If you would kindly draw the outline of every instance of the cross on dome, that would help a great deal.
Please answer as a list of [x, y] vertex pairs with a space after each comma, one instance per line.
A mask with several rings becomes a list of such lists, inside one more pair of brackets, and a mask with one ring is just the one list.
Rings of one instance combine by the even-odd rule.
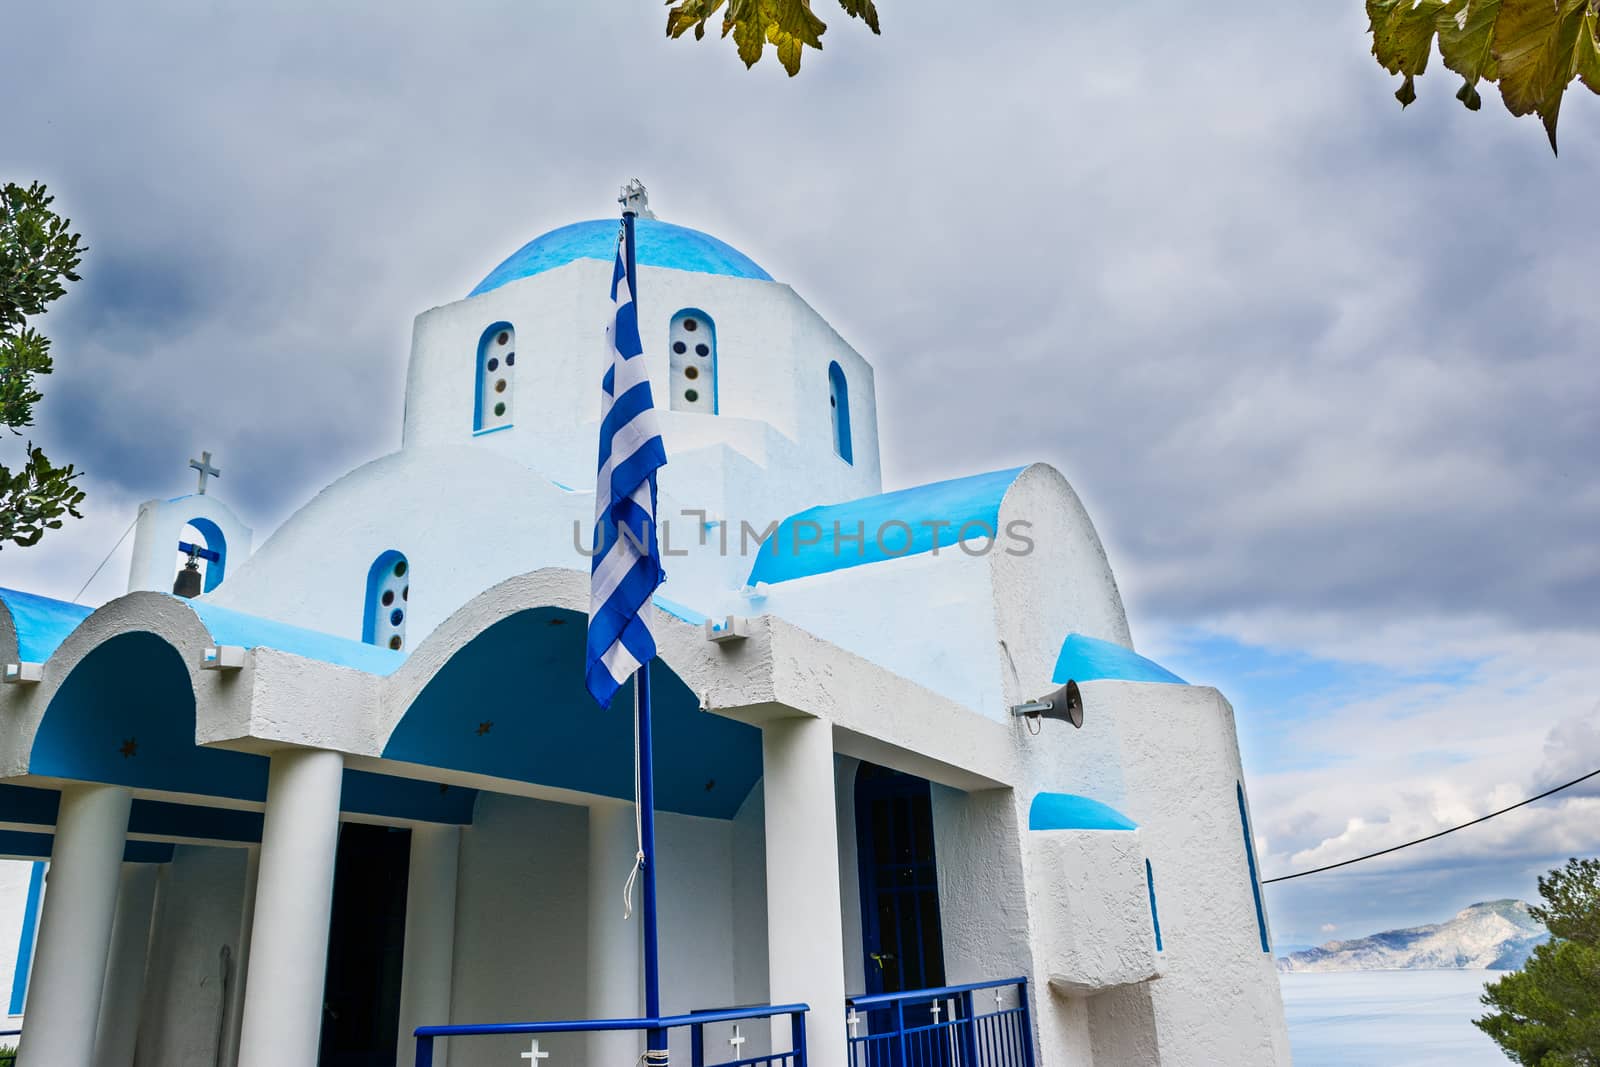
[[540, 1049], [540, 1044], [537, 1038], [534, 1038], [531, 1043], [530, 1049], [520, 1054], [520, 1058], [530, 1061], [531, 1067], [538, 1067], [538, 1062], [544, 1058], [548, 1058], [550, 1054]]
[[631, 211], [640, 218], [655, 219], [656, 215], [649, 207], [647, 190], [641, 181], [636, 176], [622, 186], [618, 200], [625, 212]]

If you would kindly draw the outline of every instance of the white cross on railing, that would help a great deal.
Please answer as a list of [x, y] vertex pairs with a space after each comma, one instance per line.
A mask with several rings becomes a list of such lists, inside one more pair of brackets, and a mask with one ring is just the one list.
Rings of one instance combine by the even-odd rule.
[[852, 1006], [847, 1019], [847, 1023], [850, 1030], [850, 1034], [852, 1038], [856, 1038], [861, 1018], [855, 1007]]
[[936, 1026], [939, 1024], [942, 1011], [942, 1002], [935, 1000], [932, 1005], [932, 1009], [933, 1021]]
[[997, 988], [994, 993], [996, 1012], [1000, 1012], [1002, 1010], [1003, 1002], [1003, 991]]
[[526, 1052], [521, 1053], [520, 1058], [530, 1061], [530, 1067], [538, 1067], [539, 1061], [549, 1057], [550, 1053], [540, 1050], [539, 1042], [536, 1038], [532, 1040], [530, 1050]]
[[733, 1050], [734, 1060], [740, 1059], [740, 1048], [747, 1040], [741, 1033], [739, 1024], [735, 1023], [728, 1043]]

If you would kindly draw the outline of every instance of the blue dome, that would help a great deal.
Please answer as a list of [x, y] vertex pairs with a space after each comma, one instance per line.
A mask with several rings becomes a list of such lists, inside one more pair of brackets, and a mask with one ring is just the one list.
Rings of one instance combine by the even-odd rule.
[[[761, 267], [733, 247], [701, 231], [642, 217], [636, 221], [636, 261], [640, 265], [770, 281], [771, 277]], [[549, 231], [526, 244], [501, 263], [469, 293], [469, 297], [492, 291], [510, 282], [559, 267], [578, 259], [614, 260], [619, 222], [613, 218], [580, 222]]]

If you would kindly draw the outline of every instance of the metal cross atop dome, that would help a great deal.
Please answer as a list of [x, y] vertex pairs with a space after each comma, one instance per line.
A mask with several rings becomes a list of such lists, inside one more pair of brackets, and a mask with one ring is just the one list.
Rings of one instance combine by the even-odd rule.
[[193, 459], [189, 460], [189, 466], [198, 472], [198, 494], [203, 496], [206, 492], [206, 482], [208, 477], [220, 477], [220, 470], [211, 465], [212, 454], [208, 451], [203, 451], [201, 459], [197, 460]]
[[647, 189], [636, 176], [622, 186], [618, 200], [623, 206], [623, 212], [633, 212], [638, 218], [653, 219], [657, 216], [649, 209]]

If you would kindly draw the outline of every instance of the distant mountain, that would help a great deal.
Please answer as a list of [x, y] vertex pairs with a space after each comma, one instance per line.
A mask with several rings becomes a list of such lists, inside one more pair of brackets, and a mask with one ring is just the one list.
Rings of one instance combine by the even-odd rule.
[[1334, 941], [1277, 959], [1277, 969], [1282, 972], [1316, 972], [1413, 969], [1515, 969], [1521, 966], [1536, 945], [1548, 939], [1547, 931], [1529, 915], [1527, 903], [1508, 899], [1470, 905], [1446, 922], [1385, 932], [1354, 940]]

